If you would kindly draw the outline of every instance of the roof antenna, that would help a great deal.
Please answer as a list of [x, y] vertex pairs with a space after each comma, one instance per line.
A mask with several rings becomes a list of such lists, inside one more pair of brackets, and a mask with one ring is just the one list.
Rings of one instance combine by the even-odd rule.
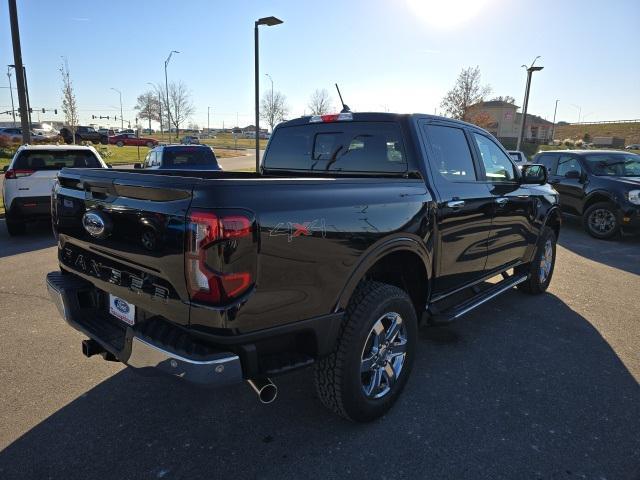
[[335, 86], [337, 90], [342, 106], [343, 107], [340, 113], [345, 113], [350, 112], [350, 108], [344, 102], [342, 98], [340, 90], [337, 83], [336, 82]]

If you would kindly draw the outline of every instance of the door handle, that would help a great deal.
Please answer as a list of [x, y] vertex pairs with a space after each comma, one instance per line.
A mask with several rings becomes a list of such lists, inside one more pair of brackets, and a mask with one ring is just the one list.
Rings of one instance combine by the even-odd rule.
[[496, 199], [496, 203], [501, 207], [506, 205], [508, 203], [509, 199], [506, 197], [501, 197]]
[[454, 200], [447, 202], [446, 206], [447, 205], [450, 208], [457, 209], [462, 207], [465, 205], [465, 201], [463, 200]]

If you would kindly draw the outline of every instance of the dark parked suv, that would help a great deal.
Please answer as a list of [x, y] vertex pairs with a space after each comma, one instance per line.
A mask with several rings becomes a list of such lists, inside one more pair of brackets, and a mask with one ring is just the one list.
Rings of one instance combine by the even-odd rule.
[[541, 152], [534, 157], [533, 162], [545, 165], [549, 174], [549, 181], [560, 194], [560, 204], [563, 212], [581, 216], [586, 231], [594, 237], [602, 239], [612, 238], [623, 230], [640, 230], [640, 155], [619, 151], [592, 150], [580, 151], [565, 150]]

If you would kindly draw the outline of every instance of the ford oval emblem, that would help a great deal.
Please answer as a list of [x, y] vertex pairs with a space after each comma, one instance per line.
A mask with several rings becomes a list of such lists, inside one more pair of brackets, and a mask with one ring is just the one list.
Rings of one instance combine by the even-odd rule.
[[126, 302], [120, 299], [115, 299], [114, 304], [117, 309], [124, 314], [128, 314], [130, 309]]
[[105, 215], [100, 212], [94, 211], [87, 211], [82, 218], [82, 223], [85, 230], [94, 237], [99, 238], [105, 238], [110, 232], [111, 223]]

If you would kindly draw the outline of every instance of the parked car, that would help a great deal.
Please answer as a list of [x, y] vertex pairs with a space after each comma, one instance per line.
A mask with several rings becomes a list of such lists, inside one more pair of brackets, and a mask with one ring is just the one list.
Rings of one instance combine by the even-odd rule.
[[618, 151], [594, 150], [589, 151], [571, 150], [539, 152], [532, 161], [545, 165], [549, 172], [550, 182], [560, 194], [560, 206], [564, 213], [581, 216], [585, 230], [595, 238], [608, 239], [617, 235], [622, 230], [640, 230], [640, 155]]
[[200, 144], [200, 140], [198, 136], [192, 135], [187, 135], [181, 139], [181, 143], [184, 144], [188, 145], [193, 144]]
[[[63, 170], [54, 191], [53, 226], [58, 235], [60, 270], [47, 274], [48, 289], [64, 320], [90, 338], [83, 343], [84, 354], [116, 359], [136, 369], [157, 370], [201, 385], [224, 386], [247, 379], [264, 403], [275, 399], [277, 389], [269, 378], [314, 364], [317, 396], [331, 410], [354, 421], [368, 421], [383, 415], [396, 401], [408, 379], [418, 350], [418, 320], [433, 324], [446, 324], [515, 286], [533, 295], [545, 292], [552, 277], [560, 224], [556, 192], [546, 182], [546, 170], [541, 165], [525, 165], [520, 172], [502, 146], [487, 131], [460, 121], [419, 114], [343, 113], [291, 120], [276, 127], [258, 172], [147, 171], [133, 170]], [[422, 373], [415, 381], [428, 381]], [[484, 282], [496, 276], [498, 283]]]
[[[93, 127], [87, 126], [77, 126], [75, 134], [75, 143], [86, 142], [90, 142], [94, 144], [108, 144], [108, 136], [95, 130]], [[70, 127], [64, 127], [60, 129], [60, 135], [63, 139], [65, 143], [69, 144], [73, 143], [73, 134]]]
[[152, 148], [157, 145], [158, 145], [158, 141], [156, 139], [145, 137], [139, 137], [134, 134], [128, 133], [121, 133], [121, 134], [110, 136], [108, 141], [110, 145], [111, 144], [117, 145], [118, 147], [127, 146], [147, 146], [148, 148]]
[[182, 169], [205, 170], [221, 170], [213, 149], [205, 145], [162, 145], [155, 148], [150, 151], [142, 164], [136, 163], [133, 168], [142, 169]]
[[8, 166], [4, 167], [3, 199], [6, 212], [6, 226], [10, 235], [16, 235], [24, 233], [27, 221], [49, 217], [51, 208], [51, 191], [57, 175], [62, 168], [107, 168], [108, 166], [93, 147], [79, 146], [35, 145], [24, 145], [19, 147]]
[[515, 164], [520, 168], [524, 165], [528, 163], [529, 163], [527, 156], [521, 151], [519, 151], [509, 150], [508, 152]]
[[631, 144], [627, 146], [626, 145], [625, 149], [630, 150], [640, 150], [640, 144]]
[[9, 127], [11, 128], [0, 128], [0, 141], [10, 144], [17, 143], [22, 143], [22, 130], [19, 128]]

